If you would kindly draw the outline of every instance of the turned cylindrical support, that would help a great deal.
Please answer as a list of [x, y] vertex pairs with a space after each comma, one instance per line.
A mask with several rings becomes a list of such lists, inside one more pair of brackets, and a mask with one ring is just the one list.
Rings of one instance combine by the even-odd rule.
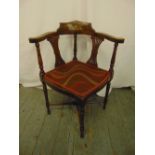
[[107, 108], [106, 107], [107, 101], [108, 100], [108, 96], [110, 88], [111, 83], [109, 82], [106, 86], [105, 99], [104, 97], [103, 109]]
[[77, 60], [77, 34], [74, 34], [74, 55], [73, 60]]
[[118, 45], [117, 41], [115, 44], [114, 42], [114, 47], [112, 56], [110, 66], [109, 71], [111, 75], [110, 74], [110, 79], [106, 86], [105, 99], [104, 97], [103, 109], [107, 108], [106, 107], [107, 102], [108, 100], [108, 96], [110, 88], [111, 83], [110, 83], [113, 77], [114, 73], [114, 68], [113, 70], [114, 67], [116, 56], [117, 49]]
[[109, 71], [111, 74], [111, 80], [113, 77], [114, 71], [113, 67], [114, 68], [115, 61], [116, 57], [117, 47], [118, 47], [118, 43], [114, 43], [114, 47], [112, 56], [110, 66]]
[[36, 43], [35, 43], [37, 54], [38, 62], [40, 70], [40, 72], [44, 73], [43, 64], [42, 58], [40, 50], [40, 46], [38, 42]]
[[84, 136], [84, 115], [85, 111], [84, 107], [85, 109], [84, 103], [83, 103], [79, 105], [79, 112], [80, 116], [79, 114], [80, 118], [80, 137], [83, 138]]
[[48, 96], [48, 92], [46, 84], [44, 81], [44, 75], [45, 73], [43, 67], [43, 63], [41, 55], [39, 43], [35, 43], [36, 47], [37, 54], [39, 67], [40, 69], [40, 79], [42, 83], [43, 87], [43, 88], [45, 99], [47, 111], [48, 114], [50, 114], [50, 108]]

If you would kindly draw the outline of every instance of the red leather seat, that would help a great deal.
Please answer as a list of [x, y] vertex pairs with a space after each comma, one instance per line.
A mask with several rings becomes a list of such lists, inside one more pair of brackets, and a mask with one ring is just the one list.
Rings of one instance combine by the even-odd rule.
[[71, 61], [71, 62], [64, 64], [46, 73], [45, 74], [44, 78], [47, 83], [55, 87], [63, 89], [65, 91], [69, 92], [69, 93], [79, 97], [79, 98], [84, 99], [88, 96], [93, 92], [98, 89], [103, 87], [110, 79], [110, 74], [108, 71], [101, 69], [98, 68], [93, 65], [80, 62], [81, 61]]

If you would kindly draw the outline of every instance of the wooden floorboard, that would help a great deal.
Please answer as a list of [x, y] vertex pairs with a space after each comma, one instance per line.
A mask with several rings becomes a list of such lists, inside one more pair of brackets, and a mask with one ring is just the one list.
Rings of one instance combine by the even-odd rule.
[[[29, 99], [29, 96], [26, 101], [26, 98], [25, 101], [26, 103], [21, 107], [20, 114], [20, 155], [32, 154], [32, 152], [36, 143], [36, 140], [40, 132], [42, 125], [43, 125], [46, 113], [45, 114], [45, 109], [42, 103], [43, 101], [43, 97], [39, 94], [41, 94], [38, 90], [34, 89], [33, 95], [31, 95]], [[32, 91], [29, 92], [32, 94]], [[21, 98], [20, 99], [21, 101]]]
[[[106, 110], [103, 110], [101, 104], [87, 104], [85, 110], [85, 138], [81, 139], [79, 131], [79, 120], [77, 111], [75, 106], [55, 106], [51, 107], [52, 112], [51, 115], [47, 115], [45, 106], [43, 93], [42, 90], [34, 88], [26, 88], [20, 87], [20, 150], [20, 155], [134, 155], [134, 119], [135, 117], [134, 92], [129, 89], [113, 89], [109, 97], [109, 98]], [[49, 96], [51, 103], [58, 104], [62, 102], [71, 100], [68, 97], [58, 93], [52, 90], [53, 91], [49, 91]], [[97, 103], [101, 102], [94, 97], [89, 102]]]

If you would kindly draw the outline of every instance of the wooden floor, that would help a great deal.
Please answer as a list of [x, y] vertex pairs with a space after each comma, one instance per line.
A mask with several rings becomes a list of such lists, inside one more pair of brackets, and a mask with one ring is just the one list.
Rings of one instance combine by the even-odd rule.
[[[134, 92], [129, 89], [113, 89], [110, 95], [106, 110], [102, 110], [101, 105], [99, 104], [89, 104], [86, 106], [85, 123], [85, 138], [81, 140], [79, 133], [79, 121], [77, 112], [76, 107], [72, 106], [56, 106], [52, 107], [52, 115], [47, 115], [45, 107], [44, 98], [42, 90], [35, 88], [25, 88], [21, 87], [20, 90], [20, 155], [134, 155], [135, 150], [134, 145], [134, 126], [135, 124], [134, 119], [135, 117]], [[49, 91], [49, 98], [53, 103], [58, 104], [62, 102], [70, 100], [71, 99], [58, 93], [54, 91]], [[99, 101], [94, 98], [89, 101], [90, 102], [98, 103]]]

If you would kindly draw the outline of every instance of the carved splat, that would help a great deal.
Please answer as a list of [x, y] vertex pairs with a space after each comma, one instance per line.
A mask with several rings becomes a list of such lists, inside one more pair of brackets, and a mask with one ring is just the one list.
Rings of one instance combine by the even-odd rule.
[[55, 56], [55, 67], [56, 67], [65, 63], [61, 56], [60, 51], [58, 46], [58, 42], [59, 36], [58, 34], [54, 34], [56, 35], [49, 36], [47, 39], [51, 44], [53, 48]]
[[94, 35], [91, 37], [92, 41], [92, 50], [91, 55], [88, 61], [87, 62], [87, 63], [92, 64], [96, 66], [97, 66], [97, 59], [98, 49], [100, 45], [104, 39], [105, 38], [100, 38]]

